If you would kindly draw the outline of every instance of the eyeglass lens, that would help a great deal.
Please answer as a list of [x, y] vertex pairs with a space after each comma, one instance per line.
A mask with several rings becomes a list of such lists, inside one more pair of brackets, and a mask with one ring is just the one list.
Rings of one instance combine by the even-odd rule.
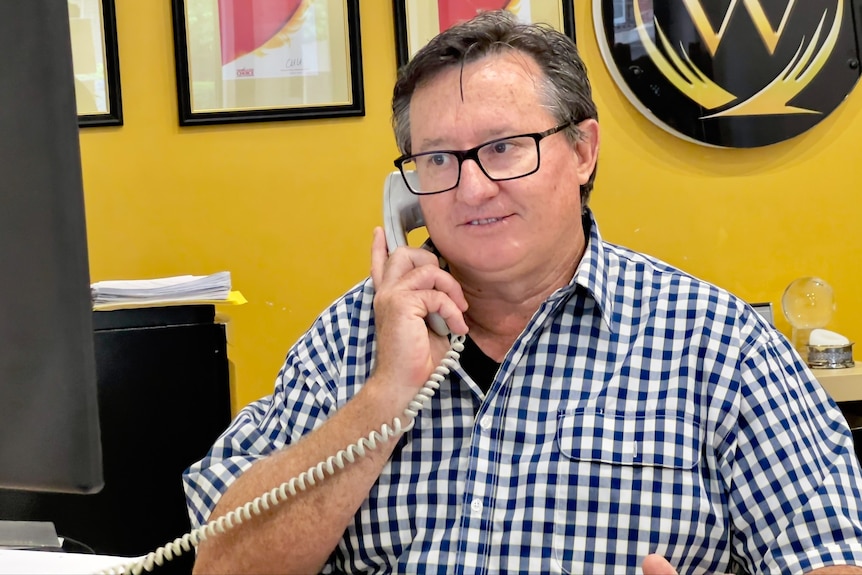
[[412, 187], [419, 186], [414, 191], [418, 193], [435, 193], [454, 188], [459, 182], [462, 158], [472, 157], [488, 177], [493, 180], [513, 179], [529, 174], [537, 169], [539, 159], [538, 142], [533, 136], [520, 136], [490, 142], [478, 148], [474, 154], [459, 154], [448, 152], [432, 152], [415, 155], [405, 160], [401, 166], [404, 171], [415, 170], [418, 177], [418, 184], [415, 180]]

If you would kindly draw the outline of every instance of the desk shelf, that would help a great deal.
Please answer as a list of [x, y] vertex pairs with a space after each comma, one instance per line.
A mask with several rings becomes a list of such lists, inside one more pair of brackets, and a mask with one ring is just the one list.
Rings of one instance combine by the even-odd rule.
[[862, 400], [862, 366], [858, 360], [853, 368], [825, 369], [812, 369], [813, 374], [824, 388], [832, 397], [836, 402], [857, 401]]

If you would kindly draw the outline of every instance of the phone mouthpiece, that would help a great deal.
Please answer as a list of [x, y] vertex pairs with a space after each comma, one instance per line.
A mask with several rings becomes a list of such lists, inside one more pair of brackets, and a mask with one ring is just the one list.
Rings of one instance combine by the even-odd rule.
[[426, 318], [427, 323], [431, 330], [441, 336], [449, 336], [450, 331], [443, 318], [438, 313], [430, 313]]

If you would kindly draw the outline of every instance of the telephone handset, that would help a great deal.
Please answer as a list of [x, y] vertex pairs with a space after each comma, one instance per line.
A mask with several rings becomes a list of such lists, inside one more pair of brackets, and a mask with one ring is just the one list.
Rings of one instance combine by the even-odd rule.
[[[424, 218], [416, 195], [409, 191], [399, 171], [394, 171], [387, 176], [384, 185], [383, 212], [385, 237], [390, 254], [398, 247], [407, 245], [407, 233], [425, 225]], [[429, 326], [437, 335], [446, 336], [451, 332], [443, 319], [438, 313], [431, 313], [425, 318]], [[407, 178], [416, 178], [415, 172], [409, 171], [404, 173]]]
[[[138, 575], [144, 571], [151, 571], [173, 558], [198, 546], [200, 542], [237, 526], [315, 485], [377, 447], [379, 443], [387, 441], [412, 429], [415, 424], [415, 418], [436, 393], [445, 377], [457, 366], [465, 337], [460, 335], [451, 337], [451, 348], [420, 390], [405, 409], [402, 416], [361, 438], [344, 449], [320, 462], [315, 466], [228, 513], [176, 539], [141, 558], [101, 571], [105, 575], [117, 575], [129, 573]], [[384, 188], [384, 226], [388, 250], [392, 252], [397, 246], [406, 245], [406, 233], [424, 225], [424, 219], [416, 197], [406, 187], [399, 172], [393, 172], [387, 178]], [[426, 319], [431, 329], [443, 337], [451, 332], [440, 315], [432, 312]], [[415, 177], [414, 172], [409, 172], [407, 177]]]

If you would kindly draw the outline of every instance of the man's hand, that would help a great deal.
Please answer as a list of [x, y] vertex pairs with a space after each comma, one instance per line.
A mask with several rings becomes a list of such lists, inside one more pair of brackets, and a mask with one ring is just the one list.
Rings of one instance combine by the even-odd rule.
[[375, 228], [372, 248], [371, 275], [375, 290], [374, 306], [377, 347], [377, 363], [373, 378], [367, 383], [374, 387], [381, 381], [387, 382], [389, 398], [396, 403], [406, 405], [437, 366], [449, 347], [448, 339], [429, 331], [424, 318], [430, 313], [438, 313], [443, 317], [451, 331], [457, 334], [465, 334], [468, 330], [463, 314], [467, 308], [467, 301], [457, 280], [439, 267], [437, 256], [427, 250], [402, 246], [389, 256], [382, 228]]
[[644, 558], [642, 565], [642, 570], [644, 575], [678, 575], [674, 567], [663, 557], [657, 554], [651, 554]]

